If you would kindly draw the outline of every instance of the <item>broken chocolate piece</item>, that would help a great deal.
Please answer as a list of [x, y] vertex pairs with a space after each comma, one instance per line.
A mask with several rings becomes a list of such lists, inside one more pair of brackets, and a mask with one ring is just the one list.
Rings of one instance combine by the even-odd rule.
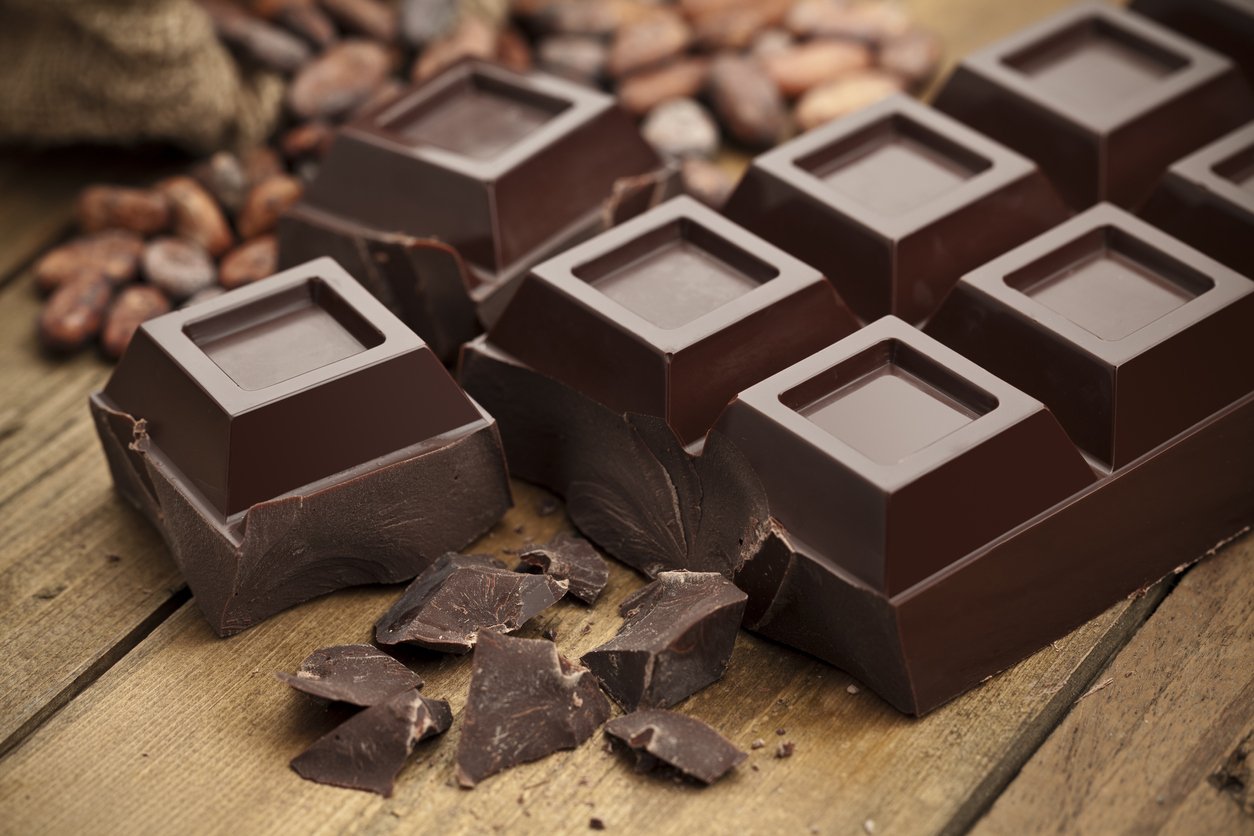
[[520, 639], [487, 632], [480, 636], [473, 658], [470, 688], [456, 759], [457, 780], [463, 787], [471, 787], [488, 777], [509, 768], [547, 756], [558, 750], [575, 748], [590, 737], [609, 718], [610, 706], [589, 671], [559, 655], [553, 643], [538, 639]]
[[491, 556], [446, 554], [417, 578], [376, 624], [376, 640], [385, 646], [406, 643], [442, 652], [465, 653], [472, 649], [482, 631], [512, 632], [564, 596], [570, 584], [552, 577], [512, 572]]
[[291, 762], [291, 767], [303, 778], [319, 783], [374, 792], [387, 797], [391, 796], [395, 779], [418, 742], [447, 731], [453, 720], [447, 701], [425, 698], [415, 689], [397, 695], [385, 702], [360, 712], [317, 741]]
[[569, 594], [590, 605], [594, 603], [608, 582], [610, 568], [589, 541], [581, 537], [562, 534], [549, 543], [533, 547], [520, 555], [520, 570], [543, 574], [569, 582]]
[[663, 710], [644, 710], [616, 718], [606, 725], [606, 734], [634, 752], [636, 756], [636, 771], [651, 772], [662, 766], [670, 767], [687, 777], [708, 785], [715, 782], [746, 759], [747, 755], [711, 727], [701, 721], [676, 712]]
[[315, 651], [303, 661], [295, 675], [277, 671], [275, 677], [297, 690], [317, 698], [364, 707], [378, 705], [405, 691], [422, 687], [422, 679], [399, 662], [370, 645], [357, 644], [326, 647]]
[[585, 654], [581, 660], [598, 678], [607, 692], [626, 710], [667, 707], [675, 704], [722, 677], [732, 653], [736, 634], [743, 616], [748, 596], [718, 573], [662, 572], [657, 580], [624, 601], [619, 611], [628, 619], [613, 640]]

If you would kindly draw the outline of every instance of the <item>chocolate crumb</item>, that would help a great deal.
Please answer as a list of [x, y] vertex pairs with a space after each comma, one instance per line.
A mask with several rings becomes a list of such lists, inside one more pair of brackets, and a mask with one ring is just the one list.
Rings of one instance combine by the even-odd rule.
[[776, 729], [776, 734], [779, 736], [783, 736], [788, 733], [785, 728], [781, 727]]
[[775, 752], [775, 757], [781, 759], [787, 758], [792, 756], [795, 750], [795, 744], [790, 741], [786, 741], [779, 744]]
[[603, 820], [597, 817], [592, 817], [589, 821], [588, 827], [592, 830], [602, 831], [605, 830], [605, 824]]
[[750, 746], [751, 749], [756, 750], [763, 748], [765, 746], [765, 742], [762, 738], [758, 738], [753, 740]]
[[854, 695], [858, 694], [861, 689], [855, 684], [849, 684], [846, 689], [847, 693]]

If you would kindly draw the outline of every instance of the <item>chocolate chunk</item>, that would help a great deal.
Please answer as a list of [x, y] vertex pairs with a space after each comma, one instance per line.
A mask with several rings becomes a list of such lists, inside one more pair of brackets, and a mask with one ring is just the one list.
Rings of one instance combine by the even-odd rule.
[[315, 651], [304, 660], [295, 675], [277, 671], [275, 677], [299, 691], [324, 700], [342, 702], [362, 707], [374, 706], [389, 700], [401, 692], [422, 687], [423, 683], [419, 677], [399, 662], [370, 645], [357, 644], [326, 647]]
[[462, 786], [471, 787], [490, 776], [523, 763], [537, 760], [559, 750], [575, 748], [590, 737], [609, 717], [611, 707], [588, 670], [563, 658], [550, 641], [506, 637], [488, 632], [481, 635], [474, 653], [470, 689], [456, 757], [456, 778]]
[[656, 581], [624, 601], [619, 611], [628, 619], [614, 639], [584, 655], [581, 660], [600, 679], [605, 690], [626, 710], [672, 706], [720, 678], [726, 669], [744, 612], [747, 596], [719, 573], [662, 572]]
[[608, 723], [605, 730], [611, 739], [633, 751], [636, 756], [636, 771], [650, 772], [662, 767], [668, 767], [687, 777], [707, 785], [712, 784], [746, 759], [747, 755], [711, 727], [697, 719], [667, 710], [644, 710], [619, 717]]
[[408, 690], [393, 697], [388, 701], [364, 710], [318, 740], [291, 762], [291, 767], [305, 779], [325, 784], [374, 792], [387, 797], [391, 796], [395, 780], [417, 743], [446, 731], [453, 720], [447, 701], [424, 698], [415, 690]]
[[544, 574], [569, 583], [569, 594], [590, 605], [594, 603], [608, 582], [609, 566], [587, 539], [563, 533], [549, 543], [532, 548], [520, 555], [521, 570]]
[[467, 653], [485, 631], [512, 632], [564, 596], [569, 586], [568, 582], [550, 577], [511, 572], [499, 561], [487, 555], [447, 554], [420, 575], [376, 624], [376, 640], [385, 646], [406, 643], [442, 652]]

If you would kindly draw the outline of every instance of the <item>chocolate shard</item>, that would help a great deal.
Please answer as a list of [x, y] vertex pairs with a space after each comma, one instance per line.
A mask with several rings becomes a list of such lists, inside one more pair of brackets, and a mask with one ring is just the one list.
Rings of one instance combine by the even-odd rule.
[[597, 677], [606, 691], [626, 710], [669, 707], [721, 678], [726, 669], [745, 610], [747, 595], [719, 573], [662, 572], [655, 581], [624, 601], [619, 611], [628, 619], [614, 639], [584, 655], [581, 660]]
[[484, 555], [446, 554], [417, 578], [391, 608], [376, 622], [376, 640], [382, 645], [411, 644], [440, 652], [465, 653], [472, 649], [482, 634], [489, 631], [512, 632], [563, 597], [570, 583], [548, 576], [516, 573], [494, 558]]
[[419, 742], [447, 731], [453, 719], [447, 701], [425, 698], [414, 689], [396, 695], [389, 700], [360, 712], [318, 740], [290, 762], [292, 769], [305, 779], [324, 784], [373, 792], [390, 798], [396, 777]]
[[423, 687], [422, 679], [402, 664], [373, 646], [364, 644], [325, 647], [315, 651], [302, 662], [295, 675], [277, 671], [275, 677], [297, 690], [320, 699], [365, 707], [378, 705], [405, 691]]
[[605, 731], [612, 740], [636, 753], [636, 771], [649, 772], [668, 767], [691, 779], [707, 785], [714, 783], [746, 759], [747, 754], [736, 747], [718, 732], [700, 720], [672, 711], [654, 709], [639, 711], [616, 718], [607, 724]]
[[488, 632], [481, 635], [473, 656], [470, 689], [456, 756], [456, 778], [463, 787], [472, 787], [488, 777], [509, 768], [544, 757], [556, 751], [575, 748], [589, 738], [609, 717], [610, 705], [588, 670], [561, 657], [552, 641], [515, 638]]
[[562, 534], [549, 543], [533, 547], [520, 555], [520, 570], [535, 573], [541, 573], [569, 583], [569, 594], [589, 605], [594, 604], [608, 582], [610, 568], [589, 541], [581, 537]]

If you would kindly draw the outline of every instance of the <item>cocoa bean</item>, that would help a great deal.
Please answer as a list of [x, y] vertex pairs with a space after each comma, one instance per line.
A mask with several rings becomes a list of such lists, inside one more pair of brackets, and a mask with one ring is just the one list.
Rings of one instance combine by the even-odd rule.
[[706, 86], [710, 67], [709, 60], [702, 58], [684, 58], [655, 69], [633, 74], [622, 81], [618, 89], [618, 98], [621, 105], [635, 115], [642, 116], [661, 103], [671, 99], [694, 96]]
[[713, 156], [719, 147], [719, 129], [714, 119], [704, 107], [691, 98], [680, 98], [663, 103], [650, 112], [643, 122], [641, 133], [647, 141], [662, 153], [676, 157], [699, 156]]
[[773, 146], [782, 139], [788, 128], [788, 115], [781, 93], [757, 61], [725, 53], [715, 60], [710, 71], [708, 90], [715, 111], [727, 132], [744, 144], [755, 147]]
[[526, 40], [516, 29], [505, 29], [500, 34], [495, 58], [498, 63], [516, 72], [523, 73], [529, 72], [534, 64], [530, 46]]
[[611, 75], [620, 77], [643, 68], [661, 63], [684, 52], [692, 40], [692, 31], [684, 20], [676, 14], [660, 14], [624, 26], [617, 31], [610, 49], [607, 67]]
[[804, 0], [792, 8], [785, 20], [787, 27], [796, 35], [805, 37], [838, 38], [856, 40], [876, 46], [906, 33], [911, 25], [911, 18], [904, 8], [892, 0], [849, 4], [833, 0]]
[[132, 285], [121, 292], [113, 302], [105, 320], [101, 337], [101, 347], [106, 356], [115, 359], [120, 357], [129, 345], [142, 322], [171, 311], [170, 300], [157, 288], [150, 285]]
[[41, 312], [38, 328], [41, 342], [47, 349], [58, 352], [69, 352], [79, 349], [98, 335], [114, 292], [114, 285], [102, 275], [95, 275], [61, 286], [48, 300]]
[[286, 175], [276, 175], [256, 185], [250, 192], [238, 220], [237, 226], [242, 238], [250, 239], [274, 229], [281, 214], [301, 197], [303, 185], [297, 178]]
[[143, 272], [147, 280], [175, 300], [184, 299], [217, 282], [217, 272], [212, 259], [202, 246], [186, 239], [170, 237], [159, 237], [146, 244], [141, 260]]
[[400, 10], [400, 26], [404, 38], [409, 45], [417, 49], [423, 48], [428, 44], [448, 34], [457, 23], [457, 0], [402, 0]]
[[329, 148], [335, 134], [335, 128], [325, 121], [315, 120], [294, 127], [284, 133], [279, 142], [281, 151], [286, 158], [293, 161], [309, 158], [321, 158]]
[[399, 25], [398, 11], [395, 6], [374, 0], [319, 0], [322, 9], [345, 30], [384, 43], [393, 43], [397, 37]]
[[500, 32], [477, 17], [468, 16], [448, 35], [430, 43], [414, 65], [411, 75], [413, 82], [422, 82], [434, 76], [451, 65], [466, 58], [492, 59], [496, 54]]
[[538, 63], [544, 71], [582, 83], [596, 85], [604, 73], [609, 51], [599, 38], [577, 35], [555, 35], [540, 41], [537, 50]]
[[293, 34], [253, 15], [234, 3], [223, 0], [201, 0], [201, 5], [210, 16], [219, 39], [245, 62], [284, 74], [294, 72], [310, 60], [312, 53], [308, 45]]
[[245, 242], [229, 253], [222, 259], [219, 269], [219, 282], [225, 289], [231, 289], [263, 279], [276, 272], [278, 260], [278, 249], [276, 237], [270, 233]]
[[284, 167], [278, 154], [270, 147], [263, 145], [256, 145], [242, 152], [241, 157], [249, 186], [255, 185], [274, 175], [284, 173]]
[[560, 0], [543, 9], [536, 17], [537, 26], [546, 31], [564, 34], [611, 36], [619, 28], [657, 13], [658, 9], [634, 0]]
[[754, 38], [750, 48], [752, 57], [762, 60], [788, 50], [793, 47], [795, 42], [791, 34], [785, 30], [778, 28], [769, 28], [762, 31]]
[[41, 292], [50, 293], [64, 285], [87, 278], [103, 277], [115, 286], [132, 281], [137, 274], [139, 258], [143, 248], [143, 239], [136, 234], [125, 230], [108, 230], [72, 240], [53, 249], [42, 256], [34, 267], [35, 280]]
[[195, 168], [192, 174], [229, 214], [235, 214], [241, 208], [249, 186], [248, 175], [239, 157], [228, 151], [219, 151]]
[[735, 186], [736, 179], [720, 165], [700, 158], [688, 158], [681, 163], [681, 181], [685, 193], [719, 211], [725, 205]]
[[85, 232], [94, 232], [113, 228], [129, 230], [143, 236], [155, 234], [168, 228], [172, 219], [172, 211], [168, 198], [157, 190], [98, 185], [85, 188], [78, 197], [75, 208], [75, 214], [78, 225]]
[[808, 130], [861, 109], [901, 91], [901, 83], [897, 78], [878, 71], [862, 71], [813, 88], [800, 99], [796, 107], [796, 120], [802, 130]]
[[338, 41], [339, 35], [335, 25], [327, 14], [313, 4], [313, 0], [278, 0], [272, 12], [265, 16], [277, 25], [281, 26], [304, 40], [319, 50], [325, 50]]
[[760, 61], [767, 73], [786, 97], [797, 97], [815, 86], [866, 68], [871, 64], [871, 51], [864, 45], [853, 41], [819, 40], [800, 44], [786, 51], [765, 58]]
[[706, 49], [743, 49], [748, 47], [756, 36], [764, 29], [781, 22], [791, 6], [793, 0], [757, 0], [755, 2], [713, 11], [695, 20], [693, 26], [696, 44]]
[[167, 196], [173, 208], [173, 227], [175, 234], [198, 244], [215, 257], [221, 255], [233, 245], [234, 237], [222, 209], [210, 193], [195, 180], [187, 176], [176, 176], [165, 180], [158, 184], [158, 189]]
[[887, 40], [880, 49], [879, 62], [881, 69], [899, 77], [911, 88], [918, 88], [927, 83], [936, 73], [943, 55], [943, 48], [939, 37], [932, 32], [918, 28], [913, 28], [904, 34]]
[[319, 118], [334, 119], [347, 113], [368, 97], [390, 74], [394, 58], [386, 48], [375, 42], [362, 40], [347, 40], [333, 46], [299, 72], [288, 87], [286, 100], [288, 108], [297, 118], [304, 120]]

